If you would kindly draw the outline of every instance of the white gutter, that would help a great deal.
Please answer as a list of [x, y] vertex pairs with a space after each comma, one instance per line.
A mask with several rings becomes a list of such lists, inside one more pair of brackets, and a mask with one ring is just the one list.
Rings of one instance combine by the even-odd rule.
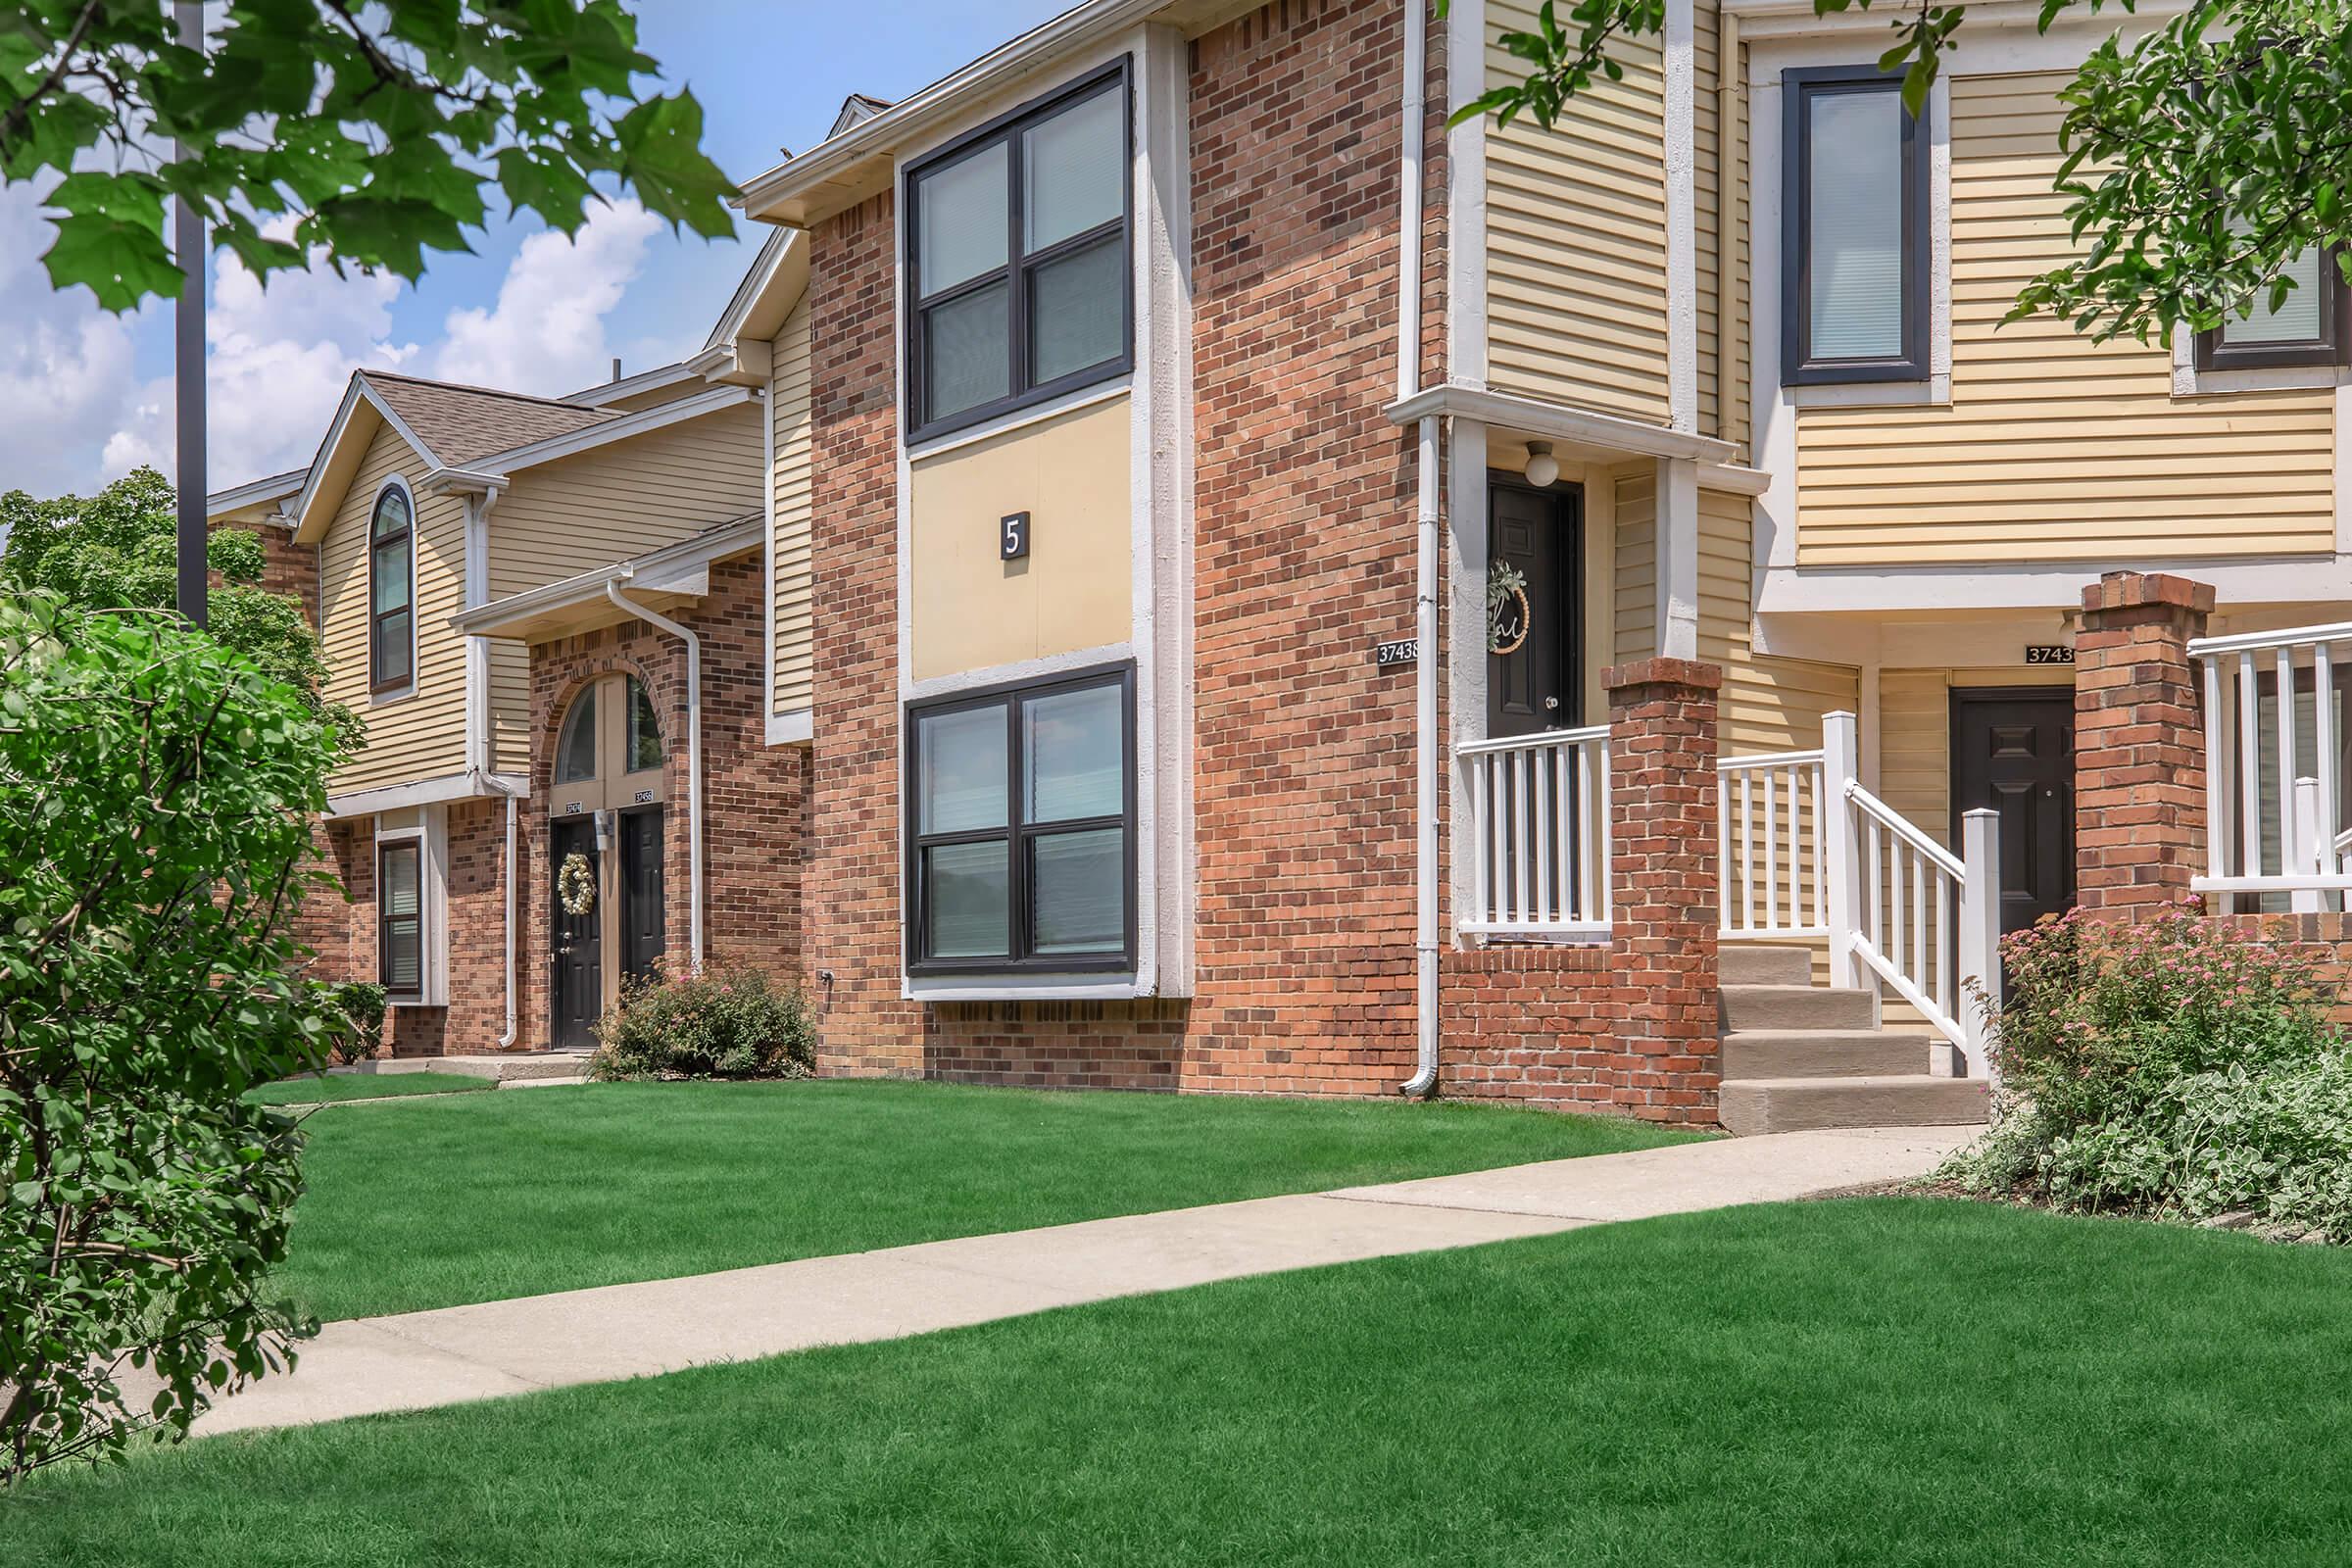
[[694, 631], [629, 599], [619, 590], [627, 572], [606, 580], [606, 596], [616, 607], [680, 640], [687, 654], [689, 866], [691, 966], [696, 973], [702, 971], [705, 952], [703, 808], [703, 763], [701, 684], [702, 662], [700, 638]]
[[[1438, 781], [1440, 762], [1438, 696], [1438, 583], [1441, 562], [1438, 504], [1440, 418], [1433, 411], [1418, 419], [1415, 710], [1416, 811], [1415, 909], [1417, 1068], [1398, 1088], [1407, 1097], [1433, 1092], [1439, 1074], [1439, 1025]], [[1405, 0], [1398, 299], [1397, 402], [1403, 405], [1419, 391], [1427, 14], [1425, 0]]]

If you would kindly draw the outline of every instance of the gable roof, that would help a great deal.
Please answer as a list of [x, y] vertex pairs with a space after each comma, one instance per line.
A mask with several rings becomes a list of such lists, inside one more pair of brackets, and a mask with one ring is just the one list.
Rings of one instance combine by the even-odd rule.
[[422, 448], [421, 455], [438, 467], [464, 467], [483, 458], [551, 438], [567, 435], [618, 416], [617, 412], [574, 403], [370, 370], [358, 372]]

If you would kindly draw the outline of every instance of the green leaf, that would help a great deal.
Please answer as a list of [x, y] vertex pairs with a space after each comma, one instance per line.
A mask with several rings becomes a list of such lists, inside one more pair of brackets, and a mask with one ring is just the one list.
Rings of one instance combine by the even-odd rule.
[[56, 240], [42, 259], [55, 286], [66, 289], [79, 283], [91, 288], [103, 310], [127, 313], [150, 295], [176, 295], [184, 277], [162, 240], [160, 228], [94, 215], [68, 215], [56, 220]]

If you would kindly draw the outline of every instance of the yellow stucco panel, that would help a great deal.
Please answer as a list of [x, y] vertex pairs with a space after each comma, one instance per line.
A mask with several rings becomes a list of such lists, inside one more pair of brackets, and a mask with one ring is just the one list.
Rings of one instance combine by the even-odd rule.
[[[1120, 398], [913, 463], [909, 488], [910, 665], [913, 678], [921, 680], [1124, 642], [1131, 635], [1133, 562], [1129, 400]], [[1030, 514], [1031, 547], [1025, 560], [1000, 560], [1000, 518], [1023, 511]]]

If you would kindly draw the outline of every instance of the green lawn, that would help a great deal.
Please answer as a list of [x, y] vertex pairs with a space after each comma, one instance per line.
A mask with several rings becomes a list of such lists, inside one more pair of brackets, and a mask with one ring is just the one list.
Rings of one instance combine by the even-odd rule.
[[2216, 1234], [1919, 1199], [1756, 1207], [1242, 1282], [1059, 1311], [947, 1334], [412, 1415], [205, 1441], [108, 1471], [42, 1478], [0, 1508], [0, 1542], [42, 1565], [289, 1565], [956, 1564], [1658, 1564], [2053, 1565], [2340, 1563], [2352, 1535], [2351, 1255]]
[[425, 1071], [394, 1074], [346, 1074], [307, 1075], [264, 1085], [248, 1092], [244, 1098], [254, 1103], [281, 1105], [469, 1093], [495, 1089], [493, 1080], [462, 1074]]
[[831, 1081], [765, 1085], [612, 1084], [501, 1093], [314, 1119], [283, 1286], [324, 1319], [369, 1315], [685, 1274], [1166, 1208], [1656, 1146], [1677, 1136], [1627, 1121], [1456, 1104], [1024, 1092], [914, 1083]]

